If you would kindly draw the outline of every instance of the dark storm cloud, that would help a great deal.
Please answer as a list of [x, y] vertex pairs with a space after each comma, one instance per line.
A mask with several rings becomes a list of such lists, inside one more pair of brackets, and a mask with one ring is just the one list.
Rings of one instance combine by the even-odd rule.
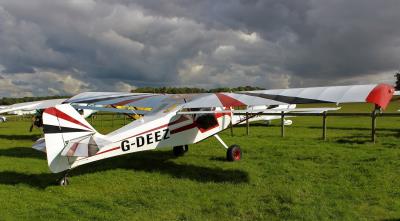
[[399, 1], [329, 0], [232, 0], [222, 1], [206, 0], [202, 1], [186, 0], [150, 1], [105, 0], [101, 1], [87, 0], [56, 1], [52, 0], [34, 0], [26, 1], [0, 0], [0, 68], [3, 88], [17, 88], [12, 91], [2, 89], [0, 95], [15, 94], [19, 87], [23, 93], [43, 94], [74, 93], [85, 90], [128, 90], [130, 85], [153, 85], [157, 86], [172, 85], [213, 87], [218, 86], [235, 86], [249, 84], [265, 87], [280, 87], [305, 85], [366, 82], [379, 80], [380, 75], [385, 82], [392, 71], [399, 68], [400, 52], [400, 32], [398, 28], [400, 5]]

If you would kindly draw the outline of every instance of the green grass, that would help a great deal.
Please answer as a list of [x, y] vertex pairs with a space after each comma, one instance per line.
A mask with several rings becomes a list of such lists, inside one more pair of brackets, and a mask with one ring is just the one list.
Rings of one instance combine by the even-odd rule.
[[[321, 127], [322, 121], [320, 117], [296, 117], [292, 126], [286, 128], [286, 138], [280, 138], [280, 128], [277, 121], [270, 127], [265, 127], [259, 123], [252, 124], [249, 137], [245, 135], [245, 127], [234, 127], [234, 137], [230, 137], [229, 129], [220, 134], [227, 144], [240, 144], [244, 153], [242, 161], [231, 163], [225, 161], [225, 151], [214, 138], [190, 146], [190, 150], [184, 157], [174, 158], [169, 149], [139, 153], [102, 161], [80, 167], [70, 173], [70, 185], [66, 187], [56, 186], [60, 174], [50, 174], [44, 155], [30, 148], [34, 140], [40, 137], [40, 130], [28, 133], [29, 121], [14, 121], [0, 124], [0, 220], [270, 220], [290, 219], [295, 220], [391, 220], [400, 218], [400, 118], [378, 118], [378, 139], [376, 144], [370, 143], [370, 117], [328, 117], [328, 141], [321, 141]], [[103, 119], [102, 128], [98, 118], [95, 125], [103, 132], [111, 130], [111, 120]], [[365, 105], [350, 105], [343, 108], [345, 112], [365, 110]], [[120, 118], [113, 123], [115, 128], [124, 121]]]

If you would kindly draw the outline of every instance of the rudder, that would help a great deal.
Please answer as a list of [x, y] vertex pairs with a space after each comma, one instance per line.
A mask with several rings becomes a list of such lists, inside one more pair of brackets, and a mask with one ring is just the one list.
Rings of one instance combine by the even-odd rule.
[[69, 104], [62, 104], [44, 110], [43, 117], [43, 127], [45, 138], [47, 158], [49, 167], [52, 172], [56, 173], [70, 169], [72, 164], [82, 151], [84, 145], [87, 151], [86, 155], [96, 153], [97, 145], [93, 145], [93, 136], [98, 132]]

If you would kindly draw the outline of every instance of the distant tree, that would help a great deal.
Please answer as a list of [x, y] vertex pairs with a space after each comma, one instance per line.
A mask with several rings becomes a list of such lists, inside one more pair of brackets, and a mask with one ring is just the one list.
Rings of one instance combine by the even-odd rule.
[[398, 72], [395, 74], [396, 80], [396, 87], [395, 85], [396, 90], [400, 90], [400, 72]]

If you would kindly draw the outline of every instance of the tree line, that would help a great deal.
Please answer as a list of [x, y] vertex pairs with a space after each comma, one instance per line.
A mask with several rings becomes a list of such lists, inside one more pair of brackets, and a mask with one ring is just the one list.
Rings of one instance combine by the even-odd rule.
[[264, 88], [249, 86], [242, 86], [233, 88], [225, 87], [224, 87], [209, 89], [190, 87], [142, 87], [132, 90], [131, 91], [131, 92], [136, 93], [155, 93], [176, 94], [180, 94], [201, 93], [207, 93], [228, 92], [242, 91], [259, 90], [263, 90]]
[[52, 99], [54, 99], [69, 98], [66, 96], [47, 96], [45, 97], [24, 97], [18, 98], [8, 97], [4, 97], [0, 99], [0, 105], [11, 105], [17, 103], [29, 102], [36, 101]]

